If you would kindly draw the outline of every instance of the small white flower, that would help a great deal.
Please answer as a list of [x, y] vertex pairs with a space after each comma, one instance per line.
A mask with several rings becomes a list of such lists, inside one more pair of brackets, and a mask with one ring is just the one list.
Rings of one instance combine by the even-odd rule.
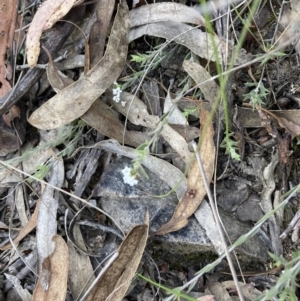
[[115, 89], [114, 87], [112, 90], [114, 96], [113, 99], [116, 103], [119, 103], [120, 99], [120, 94], [121, 96], [122, 91], [120, 87], [117, 83], [118, 82], [114, 82]]
[[118, 96], [114, 96], [113, 98], [113, 102], [114, 101], [117, 103], [119, 103], [120, 99], [120, 97]]
[[132, 170], [133, 169], [127, 166], [124, 166], [126, 167], [122, 170], [123, 178], [124, 183], [131, 185], [129, 186], [133, 186], [139, 183], [138, 182], [138, 181], [135, 176], [133, 176], [131, 172]]
[[118, 89], [117, 88], [112, 90], [113, 91], [113, 95], [119, 94], [118, 93]]
[[126, 103], [126, 101], [121, 101], [122, 108], [123, 107], [125, 107]]

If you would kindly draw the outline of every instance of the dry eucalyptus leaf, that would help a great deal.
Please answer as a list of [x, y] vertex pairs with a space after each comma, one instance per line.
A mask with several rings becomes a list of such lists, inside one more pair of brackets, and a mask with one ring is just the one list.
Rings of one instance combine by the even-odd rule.
[[74, 81], [66, 76], [61, 71], [57, 69], [49, 52], [44, 46], [43, 48], [46, 52], [49, 58], [49, 61], [47, 67], [47, 77], [50, 84], [56, 93], [58, 93], [66, 87], [72, 84]]
[[[201, 57], [206, 59], [210, 61], [216, 61], [214, 47], [215, 44], [217, 48], [216, 50], [218, 54], [218, 58], [220, 62], [227, 62], [227, 56], [231, 51], [231, 47], [225, 44], [227, 43], [218, 37], [218, 36], [207, 33], [188, 25], [176, 22], [167, 21], [165, 22], [161, 22], [149, 24], [130, 29], [129, 38], [130, 42], [144, 35], [157, 36], [169, 40], [171, 40], [188, 48], [196, 54]], [[211, 42], [214, 41], [214, 44]]]
[[[95, 280], [93, 268], [91, 264], [90, 258], [86, 254], [82, 254], [76, 250], [72, 242], [69, 239], [67, 243], [69, 252], [69, 285], [72, 296], [74, 300], [78, 299], [80, 295], [83, 295], [89, 286], [87, 283], [90, 284]], [[84, 239], [83, 239], [79, 225], [74, 225], [73, 232], [73, 236], [76, 242], [82, 250], [86, 250]]]
[[34, 126], [40, 129], [53, 129], [69, 123], [83, 115], [89, 109], [92, 104], [118, 77], [123, 69], [127, 57], [127, 53], [129, 24], [129, 13], [126, 1], [123, 0], [118, 7], [118, 11], [113, 25], [105, 54], [101, 61], [94, 67], [77, 81], [60, 92], [49, 100], [32, 114], [28, 121]]
[[104, 51], [106, 40], [107, 33], [110, 23], [112, 15], [115, 5], [115, 0], [99, 0], [97, 2], [95, 11], [96, 19], [92, 26], [90, 31], [89, 40], [90, 58], [91, 66], [93, 67], [102, 59]]
[[47, 21], [55, 12], [62, 4], [66, 0], [47, 0], [49, 1], [44, 1], [35, 14], [28, 30], [26, 41], [26, 49], [27, 61], [30, 67], [32, 68], [36, 65], [40, 51], [40, 38], [42, 34], [43, 29]]
[[136, 272], [144, 251], [148, 237], [149, 221], [149, 215], [147, 211], [144, 224], [136, 226], [128, 233], [118, 250], [119, 255], [117, 258], [107, 270], [88, 296], [86, 301], [92, 301], [96, 300], [101, 301], [121, 301], [125, 294]]
[[[206, 194], [206, 190], [204, 184], [199, 168], [197, 160], [194, 161], [189, 171], [187, 183], [187, 190], [177, 206], [173, 215], [170, 221], [162, 226], [159, 230], [154, 233], [157, 235], [163, 235], [180, 229], [184, 227], [188, 224], [188, 219], [197, 209]], [[201, 131], [200, 135], [201, 143], [199, 152], [203, 163], [206, 177], [209, 184], [212, 179], [214, 170], [215, 152], [214, 139], [213, 141], [214, 129], [209, 112], [201, 107], [200, 112]]]
[[[186, 72], [191, 76], [198, 86], [202, 92], [206, 100], [213, 102], [216, 100], [219, 93], [220, 89], [218, 85], [214, 80], [207, 81], [211, 79], [211, 75], [200, 65], [194, 62], [187, 60], [186, 59], [183, 63], [183, 67]], [[206, 81], [204, 84], [200, 84], [205, 81]]]
[[65, 171], [64, 170], [64, 164], [62, 159], [57, 159], [55, 163], [52, 168], [50, 176], [48, 182], [51, 185], [46, 185], [41, 195], [41, 200], [40, 202], [38, 215], [36, 229], [37, 227], [36, 235], [38, 256], [40, 264], [53, 253], [54, 247], [55, 247], [52, 239], [57, 233], [57, 220], [56, 220], [58, 205], [58, 200], [59, 196], [57, 191], [54, 187], [61, 188], [63, 184], [64, 180]]
[[67, 245], [61, 236], [56, 235], [52, 238], [55, 245], [54, 252], [48, 257], [44, 259], [37, 284], [33, 294], [33, 298], [32, 301], [65, 301], [67, 290], [68, 269], [69, 263], [69, 258], [68, 249]]
[[[133, 124], [137, 125], [141, 125], [153, 129], [161, 127], [161, 135], [170, 145], [178, 154], [183, 160], [187, 164], [189, 164], [192, 157], [192, 155], [188, 148], [188, 144], [182, 136], [171, 127], [167, 124], [160, 120], [159, 116], [150, 115], [147, 110], [147, 106], [138, 98], [131, 94], [126, 92], [122, 92], [120, 96], [120, 102], [117, 103], [111, 99], [113, 99], [111, 91], [107, 91], [106, 95], [111, 104], [122, 114], [130, 120]], [[124, 107], [122, 103], [126, 103]]]
[[26, 41], [26, 52], [28, 65], [32, 68], [36, 66], [40, 52], [40, 39], [43, 31], [48, 29], [52, 27], [54, 23], [55, 23], [69, 12], [72, 7], [76, 4], [83, 0], [67, 0], [69, 1], [61, 0], [45, 0], [35, 14], [28, 30]]
[[[103, 135], [116, 140], [122, 143], [123, 139], [124, 125], [120, 121], [116, 113], [110, 108], [101, 100], [96, 100], [91, 107], [81, 118], [85, 122], [92, 127], [103, 134]], [[150, 137], [146, 133], [135, 131], [131, 131], [125, 130], [124, 144], [129, 145], [136, 147], [150, 140]]]
[[130, 93], [126, 92], [122, 92], [120, 96], [120, 101], [116, 103], [113, 99], [113, 94], [110, 88], [106, 93], [107, 98], [114, 108], [123, 115], [130, 120], [133, 124], [143, 126], [149, 128], [156, 128], [160, 121], [159, 117], [154, 115], [150, 115], [147, 110], [147, 107], [145, 103], [137, 97]]
[[171, 2], [165, 2], [161, 3], [158, 3], [141, 6], [140, 7], [130, 11], [131, 27], [141, 26], [141, 25], [163, 21], [173, 21], [185, 23], [189, 23], [198, 25], [205, 26], [205, 20], [200, 13], [196, 10], [192, 8], [182, 4]]
[[189, 150], [188, 145], [186, 141], [183, 136], [182, 136], [168, 124], [164, 124], [163, 127], [161, 131], [161, 135], [170, 145], [173, 148], [186, 164], [190, 164], [193, 157], [193, 155]]
[[[60, 4], [55, 11], [47, 20], [43, 28], [43, 30], [46, 30], [50, 28], [60, 19], [67, 14], [70, 10], [75, 4], [78, 0], [67, 0]], [[52, 0], [50, 1], [54, 2], [56, 1]]]
[[16, 17], [18, 4], [16, 0], [5, 0], [1, 2], [0, 11], [1, 15], [0, 30], [1, 33], [0, 38], [0, 80], [1, 84], [0, 89], [0, 97], [2, 97], [12, 88], [8, 80], [8, 70], [10, 66], [7, 61], [7, 50], [12, 48], [13, 37], [15, 26]]
[[[178, 199], [181, 199], [185, 192], [187, 188], [186, 183], [186, 179], [183, 173], [177, 168], [164, 160], [155, 157], [150, 155], [147, 155], [142, 162], [142, 164], [155, 174], [172, 188], [176, 192]], [[128, 147], [122, 146], [116, 141], [111, 139], [112, 140], [107, 140], [99, 142], [91, 147], [97, 147], [107, 151], [116, 153], [122, 156], [125, 156], [132, 159], [136, 159], [138, 156], [137, 152], [133, 149]]]

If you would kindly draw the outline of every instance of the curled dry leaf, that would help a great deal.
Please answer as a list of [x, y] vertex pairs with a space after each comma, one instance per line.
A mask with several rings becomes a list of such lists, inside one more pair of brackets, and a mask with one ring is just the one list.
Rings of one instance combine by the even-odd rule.
[[47, 67], [47, 77], [49, 81], [50, 84], [56, 93], [58, 93], [66, 87], [72, 84], [74, 81], [66, 76], [61, 71], [57, 69], [54, 63], [51, 55], [47, 49], [43, 46], [43, 48], [46, 52], [49, 58], [49, 61]]
[[135, 274], [143, 254], [147, 242], [149, 225], [149, 215], [147, 211], [145, 220], [145, 224], [135, 226], [127, 235], [118, 250], [119, 255], [117, 258], [108, 269], [100, 280], [96, 285], [88, 296], [86, 300], [89, 301], [97, 300], [102, 301], [121, 301], [125, 294]]
[[66, 0], [49, 0], [43, 2], [34, 16], [32, 21], [28, 30], [26, 41], [26, 47], [27, 61], [30, 67], [32, 68], [36, 65], [40, 51], [40, 38], [42, 34], [43, 29], [47, 21], [55, 12]]
[[33, 298], [32, 301], [64, 301], [66, 297], [67, 289], [68, 270], [69, 262], [68, 253], [68, 249], [67, 245], [61, 236], [56, 235], [52, 238], [55, 245], [54, 252], [46, 258], [44, 259], [37, 284], [33, 294]]
[[[188, 222], [188, 218], [194, 213], [202, 201], [204, 196], [207, 194], [197, 161], [195, 159], [189, 171], [187, 183], [187, 190], [177, 206], [173, 215], [170, 221], [162, 226], [159, 230], [154, 233], [157, 235], [163, 235], [180, 229], [186, 226]], [[215, 152], [214, 139], [213, 141], [214, 131], [209, 112], [201, 107], [200, 112], [201, 131], [200, 136], [201, 142], [199, 151], [204, 167], [205, 175], [209, 184], [212, 179], [214, 170]]]
[[141, 26], [141, 25], [163, 21], [173, 21], [185, 23], [189, 23], [198, 25], [205, 26], [205, 20], [200, 13], [196, 10], [192, 8], [182, 4], [172, 2], [165, 2], [161, 3], [158, 3], [141, 6], [140, 7], [130, 11], [131, 27]]
[[232, 50], [230, 46], [226, 45], [225, 41], [224, 41], [217, 36], [202, 31], [198, 29], [188, 25], [176, 22], [166, 21], [168, 22], [161, 22], [149, 24], [130, 29], [129, 38], [130, 42], [144, 35], [148, 35], [160, 37], [169, 40], [173, 41], [179, 44], [183, 45], [188, 48], [196, 54], [201, 57], [206, 59], [210, 61], [216, 61], [214, 47], [216, 45], [216, 50], [218, 54], [218, 58], [220, 62], [227, 62], [227, 56]]
[[[210, 101], [212, 102], [216, 100], [220, 89], [217, 83], [213, 80], [208, 81], [207, 80], [211, 79], [211, 75], [200, 65], [194, 62], [187, 60], [186, 59], [183, 63], [183, 67], [184, 69], [193, 79], [195, 81], [202, 92], [206, 100]], [[206, 81], [203, 85], [201, 82], [203, 82]]]
[[83, 115], [89, 109], [92, 104], [116, 79], [120, 75], [126, 60], [128, 43], [129, 21], [129, 13], [126, 1], [123, 0], [118, 7], [118, 11], [113, 25], [105, 54], [101, 61], [94, 67], [77, 81], [64, 89], [58, 94], [54, 96], [32, 114], [28, 121], [34, 126], [43, 130], [56, 128], [69, 123]]

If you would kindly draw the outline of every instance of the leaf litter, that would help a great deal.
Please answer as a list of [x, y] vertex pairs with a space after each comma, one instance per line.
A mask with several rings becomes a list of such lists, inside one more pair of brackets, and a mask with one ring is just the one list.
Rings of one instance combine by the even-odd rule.
[[[149, 115], [149, 108], [134, 93], [122, 92], [119, 104], [112, 100], [112, 85], [120, 75], [124, 75], [128, 43], [144, 35], [161, 37], [185, 46], [199, 56], [214, 62], [212, 39], [217, 44], [220, 62], [226, 62], [234, 48], [215, 35], [211, 35], [199, 29], [182, 23], [188, 23], [205, 27], [205, 22], [200, 13], [184, 5], [173, 3], [161, 3], [146, 5], [129, 12], [124, 0], [120, 2], [105, 53], [102, 59], [106, 33], [114, 6], [110, 1], [110, 10], [99, 9], [107, 6], [107, 2], [99, 0], [97, 19], [91, 31], [90, 45], [95, 47], [98, 35], [102, 34], [99, 54], [91, 46], [91, 61], [92, 69], [75, 81], [65, 76], [54, 64], [50, 54], [47, 69], [48, 80], [57, 94], [34, 112], [28, 121], [35, 127], [48, 130], [60, 127], [80, 118], [105, 136], [114, 140], [102, 141], [91, 146], [131, 158], [138, 158], [137, 153], [131, 148], [116, 142], [136, 147], [147, 143], [154, 133], [170, 145], [175, 154], [190, 168], [186, 179], [183, 172], [165, 160], [149, 155], [143, 159], [142, 164], [147, 167], [176, 191], [179, 202], [171, 219], [154, 234], [163, 235], [184, 228], [188, 223], [189, 217], [194, 214], [206, 194], [200, 172], [196, 161], [192, 162], [193, 154], [183, 131], [175, 130], [178, 125], [186, 126], [185, 130], [191, 130], [177, 105], [180, 101], [172, 99], [171, 92], [164, 99], [166, 116]], [[58, 195], [53, 188], [46, 186], [32, 216], [12, 242], [17, 244], [37, 226], [37, 230], [40, 276], [32, 300], [64, 300], [67, 292], [68, 254], [73, 257], [72, 266], [78, 261], [81, 267], [88, 266], [79, 279], [71, 276], [73, 298], [80, 295], [89, 274], [92, 274], [92, 267], [69, 241], [67, 246], [63, 239], [56, 234], [57, 230], [56, 216], [58, 207]], [[148, 216], [144, 225], [135, 226], [128, 234], [118, 250], [118, 256], [90, 293], [87, 300], [121, 300], [135, 274], [147, 241], [149, 226]], [[76, 1], [69, 1], [69, 8], [64, 7], [66, 3], [43, 1], [49, 7], [38, 10], [35, 21], [31, 23], [26, 44], [29, 65], [34, 68], [39, 55], [39, 42], [42, 31], [53, 25], [56, 21], [66, 14]], [[199, 152], [203, 161], [207, 180], [212, 181], [215, 157], [214, 128], [207, 104], [200, 105], [194, 101], [194, 107], [200, 107], [200, 135]], [[198, 85], [206, 100], [213, 102], [219, 92], [219, 87], [208, 72], [199, 64], [186, 59], [182, 67]], [[283, 112], [264, 110], [266, 114], [293, 137], [299, 136], [299, 128], [295, 110]], [[54, 186], [62, 187], [64, 179], [64, 171], [59, 162], [56, 170], [53, 166], [52, 174], [59, 176], [59, 180], [50, 177], [49, 182], [54, 181]], [[257, 111], [250, 110], [257, 120], [250, 120], [248, 115], [240, 123], [246, 127], [248, 122], [260, 127], [260, 120]], [[136, 128], [129, 131], [119, 117], [118, 112]], [[75, 270], [69, 267], [69, 275], [80, 272], [80, 268]], [[18, 114], [13, 114], [11, 119], [5, 121], [8, 126]], [[139, 127], [150, 129], [147, 133], [135, 129]], [[106, 18], [101, 31], [98, 23]], [[246, 112], [246, 108], [238, 108], [238, 112]], [[1, 248], [3, 250], [12, 247], [8, 244]], [[75, 235], [81, 240], [81, 231]], [[236, 64], [241, 64], [240, 60], [236, 60]], [[35, 215], [39, 210], [39, 218]]]
[[[111, 31], [110, 37], [104, 57], [84, 76], [71, 85], [60, 91], [60, 93], [53, 97], [33, 113], [28, 120], [33, 126], [42, 129], [50, 129], [57, 128], [63, 125], [67, 124], [83, 115], [90, 107], [93, 103], [115, 80], [119, 75], [124, 67], [127, 56], [127, 50], [128, 44], [127, 37], [129, 29], [129, 18], [127, 5], [122, 1], [117, 13], [114, 24]], [[67, 110], [70, 114], [64, 114]], [[72, 106], [72, 110], [68, 109]]]

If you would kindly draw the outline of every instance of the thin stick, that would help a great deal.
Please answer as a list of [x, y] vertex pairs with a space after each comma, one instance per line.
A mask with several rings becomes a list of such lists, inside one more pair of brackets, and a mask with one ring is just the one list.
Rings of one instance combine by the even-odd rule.
[[210, 205], [216, 222], [217, 226], [223, 245], [224, 249], [228, 262], [232, 276], [234, 280], [239, 297], [241, 301], [245, 301], [240, 287], [238, 281], [236, 272], [232, 262], [228, 248], [222, 228], [218, 217], [216, 208], [215, 203], [206, 178], [201, 158], [197, 150], [197, 146], [195, 142], [193, 141], [192, 145], [195, 152], [202, 178], [206, 189], [207, 195], [209, 199]]

